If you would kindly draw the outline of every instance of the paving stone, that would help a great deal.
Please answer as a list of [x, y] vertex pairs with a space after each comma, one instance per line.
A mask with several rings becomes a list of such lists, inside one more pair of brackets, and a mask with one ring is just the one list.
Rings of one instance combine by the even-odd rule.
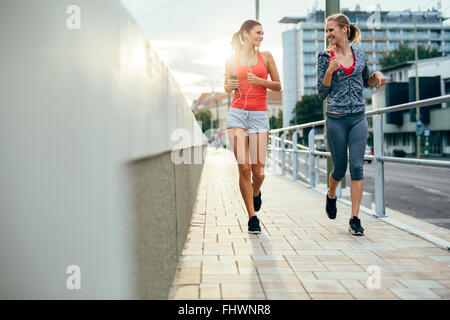
[[355, 300], [350, 294], [344, 293], [310, 293], [312, 300]]
[[168, 299], [179, 300], [195, 300], [199, 298], [199, 287], [196, 285], [184, 285], [182, 286], [175, 286], [172, 290], [172, 295], [168, 297], [170, 298]]
[[409, 289], [391, 289], [392, 292], [401, 299], [410, 300], [416, 300], [435, 299], [441, 299], [441, 297], [432, 291], [428, 289], [413, 289], [407, 288]]
[[343, 286], [336, 280], [314, 280], [304, 279], [306, 280], [301, 280], [301, 282], [307, 291], [307, 292], [312, 293], [347, 293], [347, 292]]
[[309, 295], [305, 292], [266, 292], [267, 298], [270, 300], [309, 300], [311, 299]]
[[404, 280], [400, 279], [398, 281], [408, 288], [419, 289], [431, 288], [440, 289], [444, 289], [445, 287], [441, 285], [437, 282], [433, 280]]
[[[356, 299], [361, 300], [380, 300], [385, 299], [392, 300], [396, 300], [398, 299], [390, 290], [386, 289], [377, 289], [357, 288], [356, 288], [349, 289], [350, 292]], [[398, 289], [401, 290], [403, 289]]]

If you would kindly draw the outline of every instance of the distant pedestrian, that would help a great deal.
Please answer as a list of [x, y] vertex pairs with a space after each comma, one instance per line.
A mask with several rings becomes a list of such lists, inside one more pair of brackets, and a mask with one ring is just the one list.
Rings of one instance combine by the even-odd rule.
[[367, 55], [362, 51], [349, 45], [361, 40], [361, 33], [356, 24], [350, 23], [348, 17], [343, 14], [334, 14], [326, 18], [326, 35], [330, 43], [328, 50], [318, 53], [317, 71], [318, 81], [317, 85], [318, 93], [321, 99], [327, 98], [326, 127], [326, 135], [333, 162], [333, 170], [329, 177], [329, 188], [326, 198], [326, 211], [330, 219], [335, 219], [337, 213], [335, 192], [340, 180], [344, 177], [347, 169], [347, 146], [349, 150], [349, 155], [351, 182], [351, 193], [352, 209], [349, 224], [349, 232], [354, 235], [363, 235], [364, 229], [358, 216], [364, 186], [363, 175], [363, 164], [368, 132], [368, 124], [365, 115], [365, 98], [363, 92], [364, 87], [369, 87], [375, 84], [377, 89], [385, 84], [385, 78], [382, 73], [377, 71], [369, 75], [369, 69], [367, 65]]
[[[227, 133], [238, 164], [240, 190], [249, 216], [248, 229], [250, 233], [261, 233], [260, 224], [255, 212], [259, 211], [262, 203], [260, 190], [264, 179], [264, 171], [270, 127], [266, 101], [268, 89], [275, 91], [281, 91], [280, 79], [274, 59], [270, 52], [261, 52], [255, 48], [260, 47], [264, 34], [261, 23], [254, 20], [247, 20], [242, 25], [239, 31], [234, 34], [232, 40], [232, 46], [235, 54], [226, 62], [225, 73], [225, 92], [231, 93], [235, 90], [234, 96], [226, 120]], [[271, 81], [267, 80], [270, 73]]]
[[214, 144], [217, 151], [221, 144], [220, 131], [220, 130], [216, 130], [215, 134], [214, 135]]

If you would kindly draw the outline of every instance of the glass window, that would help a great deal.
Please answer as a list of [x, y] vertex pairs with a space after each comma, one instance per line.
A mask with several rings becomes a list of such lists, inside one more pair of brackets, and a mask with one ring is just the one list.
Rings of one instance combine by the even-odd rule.
[[403, 37], [401, 38], [405, 39], [410, 40], [414, 39], [414, 34], [412, 30], [403, 30]]
[[439, 41], [432, 41], [431, 44], [431, 46], [439, 50], [441, 49], [441, 42]]
[[417, 33], [417, 38], [420, 39], [428, 39], [428, 32], [424, 30], [418, 30]]
[[316, 62], [316, 58], [314, 54], [304, 54], [304, 61], [308, 63], [315, 62]]
[[376, 50], [385, 50], [386, 48], [386, 43], [384, 42], [376, 42], [375, 45]]
[[369, 31], [364, 30], [360, 33], [362, 33], [361, 36], [364, 39], [372, 38], [372, 32], [371, 30]]
[[430, 30], [430, 35], [431, 39], [441, 39], [441, 30]]
[[316, 48], [314, 42], [306, 41], [304, 42], [303, 43], [303, 50], [306, 51], [314, 51]]
[[450, 30], [445, 30], [444, 35], [444, 39], [446, 40], [450, 40]]
[[388, 47], [389, 50], [394, 50], [398, 47], [399, 43], [400, 42], [394, 42], [390, 41]]
[[385, 38], [386, 36], [386, 32], [383, 30], [375, 30], [375, 38]]
[[303, 34], [302, 35], [304, 39], [314, 39], [316, 35], [315, 34], [315, 30], [303, 30]]
[[305, 90], [305, 95], [312, 95], [317, 93], [315, 89], [312, 89], [308, 88], [306, 89]]
[[371, 50], [373, 49], [373, 45], [372, 42], [361, 42], [361, 49], [364, 50]]
[[306, 76], [304, 77], [305, 83], [303, 84], [307, 87], [315, 86], [316, 84], [316, 77], [314, 76]]
[[305, 65], [304, 67], [304, 71], [305, 75], [313, 75], [311, 74], [315, 75], [316, 70], [314, 66], [312, 65]]
[[399, 39], [400, 37], [400, 30], [389, 30], [388, 34], [388, 38], [391, 39]]

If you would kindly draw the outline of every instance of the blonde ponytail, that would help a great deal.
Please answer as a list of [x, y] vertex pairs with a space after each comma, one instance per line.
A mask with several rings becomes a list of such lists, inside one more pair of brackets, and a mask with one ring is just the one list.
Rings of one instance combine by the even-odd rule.
[[232, 47], [235, 52], [239, 52], [243, 45], [242, 44], [240, 37], [240, 33], [238, 32], [237, 32], [233, 34], [231, 44]]

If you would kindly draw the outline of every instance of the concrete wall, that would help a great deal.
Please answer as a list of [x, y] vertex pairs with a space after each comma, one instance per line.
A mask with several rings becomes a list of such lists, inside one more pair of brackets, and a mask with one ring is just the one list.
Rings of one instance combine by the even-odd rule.
[[[146, 36], [117, 0], [3, 0], [0, 5], [0, 36], [2, 40], [0, 88], [0, 182], [0, 299], [99, 299], [166, 298], [172, 277], [176, 259], [184, 240], [202, 165], [176, 165], [171, 162], [170, 152], [174, 146], [188, 148], [202, 144], [204, 138], [179, 87], [148, 41]], [[69, 290], [65, 283], [71, 275], [65, 272], [71, 264], [81, 268], [81, 290]], [[191, 136], [180, 143], [171, 136], [180, 127]], [[71, 28], [79, 23], [80, 28]]]
[[[159, 155], [131, 162], [129, 168], [134, 198], [135, 242], [136, 247], [138, 296], [151, 299], [166, 299], [175, 275], [178, 258], [182, 251], [187, 234], [202, 169], [202, 164], [185, 164], [175, 165], [171, 160], [171, 154], [167, 152]], [[193, 147], [180, 152], [190, 152], [192, 161], [195, 152], [202, 152], [202, 147]]]

